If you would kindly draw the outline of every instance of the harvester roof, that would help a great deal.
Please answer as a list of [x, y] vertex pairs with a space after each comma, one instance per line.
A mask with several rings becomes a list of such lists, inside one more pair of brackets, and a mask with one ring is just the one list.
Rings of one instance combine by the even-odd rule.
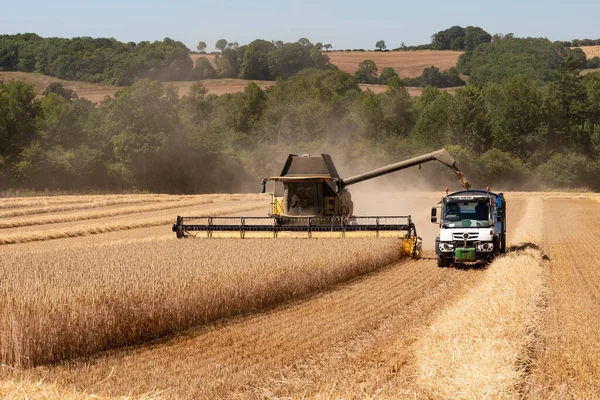
[[339, 180], [340, 178], [331, 158], [328, 154], [322, 154], [319, 156], [302, 155], [290, 154], [279, 177], [273, 177], [272, 180], [288, 181], [313, 180]]

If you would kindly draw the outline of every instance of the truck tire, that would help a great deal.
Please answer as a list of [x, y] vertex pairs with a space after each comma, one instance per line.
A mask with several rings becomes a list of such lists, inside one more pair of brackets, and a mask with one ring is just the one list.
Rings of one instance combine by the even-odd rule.
[[446, 268], [450, 267], [452, 259], [451, 261], [451, 259], [439, 256], [438, 255], [437, 262], [437, 266], [441, 268]]
[[500, 254], [505, 254], [506, 252], [506, 235], [504, 232], [501, 236], [500, 242], [501, 242], [500, 248], [499, 250]]

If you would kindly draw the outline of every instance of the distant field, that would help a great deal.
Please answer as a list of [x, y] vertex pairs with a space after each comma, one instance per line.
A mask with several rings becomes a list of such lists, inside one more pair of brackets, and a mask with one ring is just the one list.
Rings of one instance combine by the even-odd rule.
[[581, 48], [585, 53], [588, 59], [590, 59], [594, 57], [600, 57], [600, 47], [599, 45], [595, 45], [593, 46], [582, 46], [578, 47]]
[[398, 74], [402, 78], [410, 78], [418, 76], [422, 74], [424, 68], [434, 66], [443, 71], [448, 69], [456, 65], [458, 58], [463, 52], [457, 51], [446, 51], [425, 50], [421, 51], [381, 52], [333, 52], [327, 53], [332, 64], [337, 65], [342, 71], [353, 74], [358, 68], [358, 64], [367, 59], [371, 59], [376, 63], [379, 73], [385, 67], [392, 67]]
[[0, 72], [0, 81], [8, 81], [13, 79], [18, 80], [20, 79], [25, 80], [33, 84], [37, 94], [41, 95], [46, 88], [52, 83], [57, 82], [61, 83], [66, 88], [75, 91], [80, 97], [84, 97], [93, 102], [100, 102], [107, 96], [112, 96], [117, 91], [124, 88], [123, 87], [101, 84], [97, 84], [78, 81], [68, 81], [49, 76], [44, 75], [37, 73], [13, 72]]
[[[353, 74], [357, 71], [359, 63], [365, 60], [370, 59], [374, 61], [377, 65], [379, 73], [385, 67], [392, 67], [398, 74], [402, 78], [411, 78], [421, 75], [424, 68], [429, 67], [433, 65], [444, 71], [456, 65], [458, 58], [463, 52], [459, 51], [449, 51], [423, 50], [421, 51], [383, 52], [366, 51], [362, 52], [329, 52], [325, 54], [329, 57], [331, 63], [339, 67], [342, 71]], [[206, 57], [213, 65], [215, 55], [190, 54], [193, 61], [200, 57]]]
[[[423, 68], [434, 65], [441, 70], [446, 70], [455, 65], [458, 58], [462, 52], [425, 50], [427, 51], [393, 52], [333, 52], [327, 53], [332, 63], [338, 66], [342, 71], [353, 74], [357, 69], [359, 63], [367, 59], [372, 59], [377, 64], [379, 72], [385, 67], [390, 66], [403, 78], [414, 77], [422, 73]], [[36, 73], [12, 72], [0, 72], [0, 81], [5, 81], [13, 79], [23, 79], [32, 83], [37, 94], [41, 95], [48, 85], [54, 82], [59, 82], [66, 88], [73, 90], [81, 97], [97, 103], [101, 101], [107, 96], [112, 96], [123, 87], [76, 81], [68, 81]], [[202, 81], [210, 93], [219, 95], [240, 92], [251, 82], [255, 82], [263, 89], [273, 86], [275, 82], [269, 81], [252, 81], [237, 79], [214, 79]], [[189, 94], [190, 89], [194, 82], [190, 81], [168, 82], [179, 90], [180, 96]], [[388, 88], [384, 85], [374, 85], [360, 84], [363, 90], [368, 89], [376, 93], [382, 93]], [[191, 59], [195, 61], [198, 57], [205, 57], [214, 64], [215, 54], [190, 54]], [[409, 88], [409, 93], [413, 96], [421, 94], [422, 88]]]
[[[7, 81], [13, 79], [22, 79], [33, 83], [36, 93], [40, 96], [48, 85], [54, 82], [62, 83], [64, 87], [75, 91], [80, 97], [89, 99], [91, 101], [97, 103], [103, 100], [107, 96], [113, 96], [117, 91], [126, 88], [122, 87], [75, 81], [67, 81], [35, 73], [11, 72], [0, 72], [0, 81]], [[263, 90], [274, 85], [274, 81], [254, 81], [238, 79], [213, 79], [201, 81], [210, 93], [220, 95], [228, 93], [234, 93], [243, 91], [250, 82], [254, 82], [260, 86]], [[178, 81], [174, 82], [167, 82], [164, 84], [171, 84], [177, 88], [181, 97], [188, 94], [195, 81]], [[376, 93], [383, 93], [388, 86], [382, 85], [361, 84], [362, 91], [368, 89]], [[421, 94], [422, 88], [407, 88], [411, 96], [417, 96]]]

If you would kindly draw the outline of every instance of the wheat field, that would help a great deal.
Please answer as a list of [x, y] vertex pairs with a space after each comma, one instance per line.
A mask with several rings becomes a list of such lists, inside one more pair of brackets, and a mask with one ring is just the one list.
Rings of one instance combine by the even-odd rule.
[[[600, 196], [592, 193], [507, 193], [510, 252], [485, 268], [438, 268], [431, 250], [437, 227], [427, 222], [429, 207], [438, 201], [442, 193], [390, 193], [377, 196], [379, 213], [411, 213], [424, 240], [425, 255], [420, 261], [400, 257], [397, 239], [176, 239], [170, 227], [177, 215], [266, 215], [269, 198], [255, 195], [166, 196], [160, 195], [57, 196], [0, 199], [0, 398], [85, 398], [170, 399], [189, 398], [308, 398], [323, 399], [470, 398], [595, 399], [600, 391], [600, 322], [598, 274]], [[371, 194], [358, 195], [357, 206], [372, 203]]]

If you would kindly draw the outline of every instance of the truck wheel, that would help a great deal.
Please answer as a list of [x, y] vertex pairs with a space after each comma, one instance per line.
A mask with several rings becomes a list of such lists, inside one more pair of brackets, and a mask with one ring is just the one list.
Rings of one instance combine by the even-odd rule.
[[450, 267], [451, 263], [451, 259], [450, 259], [443, 257], [438, 257], [437, 260], [437, 266], [441, 268], [446, 268]]

